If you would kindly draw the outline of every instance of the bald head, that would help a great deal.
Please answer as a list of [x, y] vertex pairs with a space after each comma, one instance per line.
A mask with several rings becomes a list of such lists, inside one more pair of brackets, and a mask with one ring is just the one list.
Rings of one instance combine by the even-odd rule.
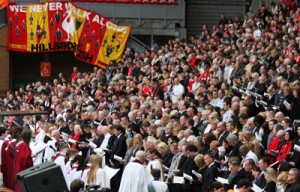
[[142, 163], [144, 163], [146, 158], [146, 152], [145, 152], [141, 150], [139, 150], [138, 152], [137, 150], [136, 157], [134, 157]]
[[239, 102], [233, 102], [231, 107], [233, 111], [239, 111]]
[[275, 114], [275, 119], [278, 121], [276, 122], [281, 122], [284, 118], [284, 114], [280, 111]]

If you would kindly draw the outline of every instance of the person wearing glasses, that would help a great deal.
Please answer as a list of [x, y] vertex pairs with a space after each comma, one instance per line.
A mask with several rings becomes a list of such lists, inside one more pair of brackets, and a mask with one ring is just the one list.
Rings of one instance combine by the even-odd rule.
[[288, 173], [288, 183], [290, 184], [288, 184], [286, 189], [285, 192], [296, 192], [300, 191], [300, 182], [299, 184], [300, 178], [299, 180], [300, 176], [300, 172], [299, 169], [295, 168], [291, 168]]

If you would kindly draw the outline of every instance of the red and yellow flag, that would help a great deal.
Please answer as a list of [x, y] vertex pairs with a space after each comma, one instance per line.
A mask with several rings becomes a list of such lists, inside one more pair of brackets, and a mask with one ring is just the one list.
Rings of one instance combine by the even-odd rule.
[[130, 27], [126, 26], [118, 26], [106, 18], [99, 14], [76, 7], [74, 4], [65, 2], [49, 2], [44, 4], [24, 5], [9, 5], [7, 10], [8, 28], [8, 42], [7, 46], [9, 50], [27, 52], [43, 52], [66, 51], [74, 51], [75, 56], [79, 59], [96, 66], [103, 67], [107, 66], [110, 61], [114, 60], [118, 61], [122, 56], [124, 50], [130, 33]]

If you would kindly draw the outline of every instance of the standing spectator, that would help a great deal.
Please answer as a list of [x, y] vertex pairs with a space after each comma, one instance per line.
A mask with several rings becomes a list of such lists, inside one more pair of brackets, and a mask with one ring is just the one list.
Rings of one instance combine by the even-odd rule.
[[216, 180], [215, 179], [218, 175], [218, 169], [214, 162], [214, 159], [212, 155], [208, 153], [209, 154], [205, 154], [204, 158], [205, 164], [207, 167], [207, 168], [203, 176], [202, 181], [202, 191], [210, 191], [212, 183]]
[[118, 191], [120, 184], [123, 170], [123, 166], [119, 161], [114, 158], [114, 155], [116, 155], [122, 158], [124, 158], [126, 151], [126, 137], [122, 134], [123, 128], [121, 125], [115, 125], [113, 128], [114, 136], [115, 134], [116, 138], [114, 141], [113, 147], [112, 147], [110, 160], [109, 160], [111, 168], [120, 169], [116, 175], [111, 179], [111, 183], [112, 191]]
[[280, 148], [279, 147], [279, 152], [277, 157], [277, 161], [281, 162], [285, 161], [289, 157], [291, 150], [293, 146], [292, 142], [294, 133], [292, 133], [294, 132], [289, 130], [285, 132], [284, 140]]

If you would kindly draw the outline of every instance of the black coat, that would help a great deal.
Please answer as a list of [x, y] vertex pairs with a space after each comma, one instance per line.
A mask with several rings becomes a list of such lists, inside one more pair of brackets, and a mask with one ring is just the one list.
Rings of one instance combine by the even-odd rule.
[[[198, 169], [194, 161], [194, 157], [187, 157], [185, 160], [184, 164], [182, 168], [178, 174], [179, 175], [181, 175], [182, 177], [183, 173], [184, 173], [194, 177], [196, 175], [192, 174], [193, 169], [194, 170], [197, 170]], [[195, 177], [194, 179], [196, 179]]]
[[228, 186], [230, 187], [227, 189], [232, 189], [235, 187], [233, 186], [237, 184], [239, 180], [244, 179], [248, 178], [247, 177], [247, 172], [243, 169], [241, 169], [232, 180], [229, 184]]
[[123, 134], [120, 136], [115, 138], [111, 153], [111, 158], [110, 158], [114, 165], [114, 168], [122, 168], [122, 164], [118, 161], [114, 159], [114, 155], [116, 155], [123, 158], [125, 157], [126, 149], [127, 149], [126, 142], [126, 138]]
[[100, 134], [102, 135], [100, 135], [96, 138], [93, 140], [93, 143], [97, 145], [97, 147], [98, 149], [101, 145], [104, 139], [104, 135]]
[[291, 184], [288, 185], [285, 191], [286, 192], [299, 192], [300, 190], [300, 183], [298, 182]]
[[264, 174], [261, 174], [257, 180], [255, 182], [256, 185], [262, 189], [266, 186], [266, 180]]
[[276, 183], [273, 181], [271, 181], [267, 183], [264, 189], [265, 192], [275, 192], [276, 190]]
[[225, 131], [226, 132], [222, 135], [220, 135], [222, 136], [218, 138], [218, 141], [221, 145], [225, 139], [226, 139], [229, 134], [229, 132]]
[[211, 186], [213, 182], [214, 182], [216, 177], [218, 177], [219, 172], [218, 171], [218, 167], [214, 164], [209, 167], [208, 167], [203, 176], [202, 189], [203, 192], [210, 191]]
[[294, 98], [292, 101], [291, 106], [292, 110], [291, 111], [291, 118], [292, 120], [299, 119], [300, 119], [300, 114], [298, 110], [300, 107], [300, 99], [298, 98]]
[[[83, 132], [85, 133], [81, 134], [78, 140], [79, 142], [83, 142], [87, 143], [88, 141], [86, 140], [91, 138], [91, 133], [87, 133]], [[81, 144], [80, 143], [76, 143], [76, 146], [78, 150], [82, 151], [82, 156], [85, 157], [86, 157], [87, 153], [89, 149], [87, 146], [87, 148], [81, 147]]]
[[238, 157], [241, 161], [242, 157], [241, 159], [241, 154], [239, 153], [239, 149], [242, 144], [243, 146], [243, 144], [240, 140], [232, 149], [229, 154], [229, 157]]
[[65, 126], [60, 128], [59, 131], [61, 134], [62, 132], [67, 134], [70, 135], [71, 133], [71, 131], [68, 125]]
[[170, 150], [168, 150], [165, 155], [161, 157], [162, 160], [162, 164], [168, 167], [170, 167], [172, 160], [173, 156]]

